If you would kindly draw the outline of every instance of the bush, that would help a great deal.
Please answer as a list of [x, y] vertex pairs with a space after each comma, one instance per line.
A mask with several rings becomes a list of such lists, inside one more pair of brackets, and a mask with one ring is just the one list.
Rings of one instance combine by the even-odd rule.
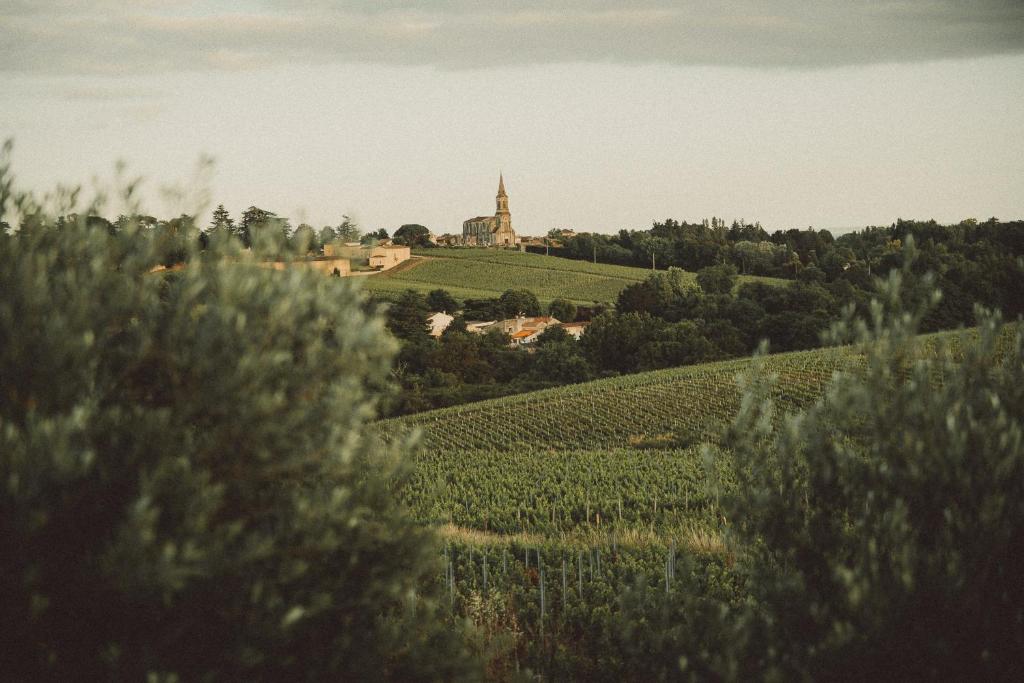
[[866, 369], [837, 377], [823, 400], [805, 413], [779, 420], [775, 415], [763, 381], [751, 382], [731, 434], [739, 485], [725, 505], [726, 517], [734, 523], [736, 546], [756, 607], [733, 612], [718, 667], [726, 677], [797, 679], [1011, 679], [1024, 669], [1024, 477], [1024, 349], [1019, 329], [1009, 344], [997, 317], [980, 312], [978, 339], [930, 349], [914, 334], [926, 308], [902, 313], [900, 285], [908, 270], [892, 272], [868, 323], [847, 321], [835, 327], [833, 341], [854, 340], [865, 350]]
[[298, 269], [276, 272], [212, 252], [170, 277], [148, 272], [159, 256], [149, 234], [129, 227], [115, 237], [76, 221], [56, 230], [35, 218], [14, 235], [0, 238], [0, 501], [0, 669], [9, 680], [82, 680], [164, 678], [223, 680], [342, 678], [444, 679], [471, 672], [458, 629], [438, 618], [427, 586], [439, 570], [435, 541], [396, 505], [393, 491], [403, 476], [397, 451], [385, 447], [363, 426], [375, 413], [375, 397], [395, 351], [380, 319], [362, 313], [360, 297], [343, 281]]

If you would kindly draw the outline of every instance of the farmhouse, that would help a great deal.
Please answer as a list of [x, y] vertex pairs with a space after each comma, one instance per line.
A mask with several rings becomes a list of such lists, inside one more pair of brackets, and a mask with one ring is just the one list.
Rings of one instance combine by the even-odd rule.
[[503, 176], [499, 174], [499, 185], [496, 200], [496, 214], [492, 217], [480, 216], [464, 221], [463, 228], [462, 243], [467, 246], [504, 246], [511, 247], [516, 245], [517, 239], [511, 223], [511, 218], [508, 206], [508, 200], [503, 181]]
[[549, 326], [559, 325], [560, 321], [551, 316], [542, 316], [530, 317], [521, 316], [511, 319], [503, 320], [497, 323], [502, 332], [512, 335], [525, 330], [540, 332]]
[[406, 246], [379, 246], [373, 248], [370, 253], [369, 260], [369, 264], [371, 268], [386, 270], [395, 266], [409, 259], [411, 255], [410, 247]]

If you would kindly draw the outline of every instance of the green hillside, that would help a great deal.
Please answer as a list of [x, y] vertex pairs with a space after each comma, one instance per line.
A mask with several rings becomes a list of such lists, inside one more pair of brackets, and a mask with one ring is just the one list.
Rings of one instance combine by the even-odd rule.
[[[416, 252], [414, 261], [407, 266], [364, 278], [364, 287], [383, 296], [410, 289], [426, 292], [442, 287], [458, 298], [492, 298], [511, 288], [529, 289], [544, 303], [556, 298], [565, 298], [580, 304], [592, 304], [596, 302], [614, 302], [622, 288], [649, 277], [651, 271], [632, 267], [592, 263], [544, 255], [504, 250], [472, 249], [431, 249]], [[754, 279], [779, 282], [770, 278], [741, 278], [741, 282]], [[689, 274], [690, 281], [695, 284], [695, 275]]]
[[[721, 552], [715, 482], [729, 485], [731, 460], [716, 444], [718, 434], [738, 408], [737, 374], [750, 367], [750, 358], [632, 375], [545, 390], [380, 421], [380, 433], [388, 440], [419, 432], [422, 445], [414, 459], [412, 477], [401, 495], [420, 520], [441, 526], [452, 542], [482, 549], [515, 546], [545, 547], [549, 553], [564, 554], [575, 548], [631, 547], [635, 553], [674, 546], [712, 555]], [[778, 378], [775, 395], [783, 411], [806, 406], [820, 396], [834, 371], [858, 364], [860, 356], [847, 347], [773, 355], [764, 359], [767, 370]], [[722, 455], [710, 471], [705, 460], [705, 445]]]
[[[422, 446], [414, 461], [414, 479], [403, 495], [423, 521], [447, 522], [458, 528], [513, 534], [553, 534], [561, 543], [574, 534], [591, 533], [600, 519], [604, 529], [647, 530], [646, 542], [660, 542], [696, 528], [708, 530], [713, 526], [711, 483], [703, 459], [703, 445], [725, 455], [717, 461], [717, 476], [728, 482], [728, 455], [716, 446], [723, 427], [732, 420], [739, 406], [738, 375], [751, 367], [752, 359], [739, 359], [612, 378], [446, 408], [377, 422], [381, 434], [388, 440], [419, 432]], [[850, 346], [764, 356], [764, 368], [775, 380], [773, 392], [780, 414], [806, 407], [819, 398], [836, 371], [859, 368], [864, 357]], [[960, 333], [943, 333], [927, 337], [922, 348], [927, 354], [937, 340], [956, 346]]]
[[[736, 483], [730, 452], [719, 436], [740, 405], [737, 375], [751, 368], [751, 358], [625, 376], [469, 404], [378, 422], [380, 433], [388, 440], [418, 432], [422, 445], [413, 457], [409, 479], [398, 491], [419, 521], [435, 526], [445, 540], [445, 582], [453, 608], [473, 604], [488, 590], [509, 604], [515, 618], [529, 633], [560, 633], [561, 642], [576, 643], [576, 635], [620, 609], [619, 595], [639, 582], [658, 592], [672, 592], [694, 580], [723, 600], [742, 599], [744, 592], [731, 569], [733, 560], [723, 539], [728, 527], [743, 521], [726, 518], [719, 501]], [[837, 370], [862, 368], [863, 355], [851, 347], [844, 347], [771, 355], [763, 359], [765, 370], [775, 378], [773, 394], [781, 414], [810, 405], [820, 397]], [[957, 332], [929, 336], [918, 352], [930, 356], [938, 339], [955, 347], [961, 338]], [[544, 604], [556, 606], [544, 617]], [[676, 554], [682, 568], [677, 579]]]
[[[422, 430], [426, 449], [525, 449], [556, 450], [628, 447], [670, 434], [685, 433], [695, 438], [732, 418], [738, 405], [739, 394], [734, 378], [751, 364], [748, 358], [623, 376], [468, 404], [382, 421], [381, 426], [386, 433], [403, 432], [415, 427]], [[859, 358], [846, 348], [813, 350], [766, 356], [766, 367], [779, 378], [777, 396], [785, 406], [800, 407], [817, 397], [834, 372]]]

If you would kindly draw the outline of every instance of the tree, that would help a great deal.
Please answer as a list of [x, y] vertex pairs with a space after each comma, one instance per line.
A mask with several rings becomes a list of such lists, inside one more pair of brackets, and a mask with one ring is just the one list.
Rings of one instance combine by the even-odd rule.
[[208, 252], [197, 266], [166, 276], [148, 274], [157, 259], [153, 235], [135, 228], [113, 237], [75, 221], [58, 231], [48, 227], [0, 240], [0, 377], [4, 377], [0, 413], [0, 626], [4, 634], [0, 668], [12, 680], [199, 679], [255, 680], [473, 677], [458, 636], [439, 616], [430, 587], [440, 568], [432, 534], [408, 518], [391, 493], [403, 480], [397, 453], [367, 428], [394, 349], [379, 320], [362, 313], [360, 296], [345, 282], [297, 269], [284, 275]]
[[334, 230], [337, 239], [343, 242], [353, 242], [360, 241], [361, 235], [361, 231], [357, 223], [350, 217], [344, 214], [343, 220]]
[[235, 229], [235, 234], [246, 248], [252, 247], [253, 242], [253, 231], [270, 219], [276, 215], [272, 212], [267, 211], [254, 206], [251, 206], [242, 213], [240, 222]]
[[430, 232], [426, 227], [418, 224], [405, 224], [398, 228], [395, 232], [393, 239], [395, 244], [408, 246], [414, 248], [428, 248], [434, 245], [430, 241]]
[[588, 327], [586, 332], [578, 342], [584, 355], [594, 367], [603, 370], [617, 372], [635, 372], [639, 369], [638, 349], [653, 339], [656, 333], [666, 326], [664, 322], [647, 314], [634, 313], [618, 314], [605, 313], [595, 318]]
[[576, 320], [577, 309], [575, 304], [565, 299], [554, 299], [550, 304], [548, 310], [551, 316], [562, 322], [572, 322]]
[[430, 340], [427, 320], [431, 311], [423, 294], [415, 290], [409, 289], [400, 294], [397, 300], [387, 310], [387, 328], [399, 339], [409, 342], [425, 342]]
[[697, 282], [701, 289], [707, 294], [727, 294], [731, 293], [736, 283], [737, 275], [736, 268], [730, 264], [721, 264], [702, 268], [697, 274]]
[[575, 341], [563, 327], [557, 325], [553, 325], [545, 328], [538, 337], [536, 342], [538, 347], [553, 343], [570, 342]]
[[374, 243], [381, 240], [385, 240], [389, 239], [388, 232], [382, 228], [379, 230], [365, 234], [361, 237], [360, 242], [365, 245]]
[[235, 224], [229, 213], [222, 203], [213, 211], [211, 221], [206, 232], [210, 234], [233, 234], [235, 230]]
[[[537, 351], [533, 354], [531, 372], [538, 380], [546, 382], [570, 383], [587, 381], [593, 378], [593, 370], [581, 353], [576, 342], [570, 338], [561, 328], [546, 328], [540, 336]], [[555, 330], [561, 331], [563, 338], [559, 339]], [[549, 337], [542, 344], [541, 340], [545, 337]]]
[[867, 323], [847, 319], [836, 327], [833, 342], [855, 340], [866, 355], [866, 370], [840, 375], [819, 403], [774, 432], [770, 385], [755, 372], [729, 439], [736, 461], [738, 487], [725, 501], [725, 516], [734, 521], [736, 552], [744, 557], [753, 606], [733, 613], [736, 621], [723, 645], [731, 677], [868, 680], [874, 678], [1011, 680], [1024, 668], [1024, 514], [1024, 343], [1020, 331], [1002, 331], [998, 316], [980, 313], [979, 337], [948, 346], [930, 341], [931, 349], [915, 335], [927, 306], [905, 311], [901, 286], [909, 271], [891, 273]]
[[301, 223], [296, 229], [291, 238], [294, 253], [301, 255], [305, 255], [318, 252], [322, 249], [322, 245], [316, 232], [313, 227], [305, 223]]
[[438, 311], [453, 314], [458, 310], [458, 304], [454, 298], [447, 290], [441, 289], [434, 289], [427, 296], [426, 303], [430, 311]]
[[528, 290], [520, 289], [511, 289], [505, 291], [499, 298], [497, 304], [500, 313], [506, 318], [512, 318], [520, 316], [539, 316], [541, 312], [541, 306], [536, 296]]
[[[153, 229], [154, 244], [160, 264], [169, 267], [182, 263], [188, 258], [191, 245], [197, 243], [198, 231], [191, 216], [182, 215], [177, 218], [166, 221], [160, 221]], [[88, 221], [84, 224], [88, 227]]]

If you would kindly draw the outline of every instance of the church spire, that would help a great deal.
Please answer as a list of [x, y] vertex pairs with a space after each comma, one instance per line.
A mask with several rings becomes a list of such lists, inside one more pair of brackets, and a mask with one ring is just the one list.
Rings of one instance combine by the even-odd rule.
[[496, 198], [496, 205], [497, 209], [496, 216], [505, 215], [509, 214], [508, 203], [508, 197], [506, 193], [503, 178], [503, 174], [499, 173], [499, 186]]

